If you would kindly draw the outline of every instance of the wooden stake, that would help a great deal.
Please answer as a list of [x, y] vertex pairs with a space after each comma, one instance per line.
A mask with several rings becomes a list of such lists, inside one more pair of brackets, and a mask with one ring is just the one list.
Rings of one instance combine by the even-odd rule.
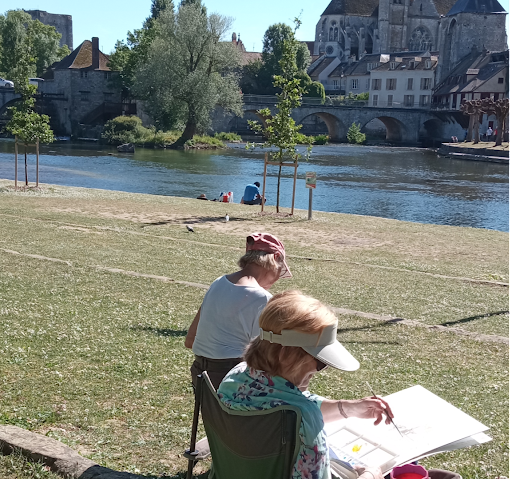
[[36, 143], [36, 187], [38, 187], [39, 181], [39, 141], [37, 138]]
[[295, 196], [296, 186], [297, 174], [298, 162], [296, 158], [295, 165], [294, 178], [293, 189], [292, 200], [291, 215], [295, 214], [294, 213], [294, 206]]
[[266, 177], [267, 169], [267, 165], [268, 153], [265, 153], [264, 167], [263, 182], [262, 194], [261, 211], [262, 212], [264, 211], [265, 197]]
[[15, 136], [15, 191], [17, 190], [17, 186], [18, 168], [18, 143], [17, 136]]

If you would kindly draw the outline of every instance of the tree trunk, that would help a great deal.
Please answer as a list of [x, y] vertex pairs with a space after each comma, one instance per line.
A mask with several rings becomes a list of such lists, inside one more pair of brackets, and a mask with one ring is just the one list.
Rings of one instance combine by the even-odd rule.
[[25, 170], [25, 183], [27, 187], [28, 185], [28, 174], [27, 157], [27, 145], [25, 144], [24, 148], [24, 152]]
[[280, 201], [279, 202], [280, 196], [280, 184], [282, 168], [282, 166], [280, 163], [279, 168], [278, 176], [277, 191], [277, 197], [276, 208], [276, 212], [279, 213], [279, 209]]
[[497, 127], [497, 132], [495, 142], [495, 146], [498, 146], [502, 145], [503, 133], [503, 127], [505, 122], [505, 118], [501, 115], [497, 113], [496, 116], [498, 126]]
[[473, 134], [474, 138], [474, 144], [478, 144], [480, 139], [479, 126], [480, 126], [479, 117], [479, 113], [472, 116], [474, 116], [473, 124], [474, 130]]
[[183, 149], [185, 142], [192, 139], [195, 134], [197, 129], [197, 125], [195, 117], [194, 110], [189, 107], [189, 114], [187, 122], [184, 130], [180, 138], [174, 143], [169, 147], [172, 149]]
[[471, 115], [469, 117], [469, 123], [467, 131], [466, 140], [464, 141], [468, 142], [471, 142], [473, 139], [473, 133], [474, 117], [475, 116]]

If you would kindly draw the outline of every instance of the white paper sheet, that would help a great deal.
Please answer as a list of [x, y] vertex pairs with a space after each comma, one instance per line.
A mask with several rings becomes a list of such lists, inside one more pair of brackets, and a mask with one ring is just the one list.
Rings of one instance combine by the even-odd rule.
[[424, 388], [418, 385], [385, 397], [394, 414], [394, 421], [403, 436], [403, 438], [393, 425], [385, 425], [384, 421], [378, 426], [373, 426], [373, 420], [366, 420], [351, 418], [328, 424], [325, 427], [330, 447], [337, 457], [350, 463], [358, 462], [372, 466], [379, 466], [386, 472], [396, 465], [403, 464], [415, 458], [419, 458], [442, 451], [444, 447], [453, 446], [459, 442], [460, 447], [466, 447], [486, 440], [469, 439], [488, 429], [485, 425], [465, 413]]

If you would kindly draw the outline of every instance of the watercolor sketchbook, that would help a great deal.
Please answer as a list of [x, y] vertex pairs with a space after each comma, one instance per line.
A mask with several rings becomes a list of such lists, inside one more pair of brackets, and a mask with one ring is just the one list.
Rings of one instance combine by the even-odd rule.
[[[385, 426], [384, 422], [374, 427], [373, 420], [349, 418], [324, 425], [330, 450], [331, 461], [349, 470], [355, 466], [380, 466], [384, 474], [389, 473], [393, 467], [408, 463], [436, 453], [454, 450], [488, 442], [492, 439], [484, 433], [488, 427], [421, 386], [417, 385], [385, 397], [394, 414], [394, 421], [400, 432], [391, 424]], [[346, 478], [352, 477], [349, 471]]]

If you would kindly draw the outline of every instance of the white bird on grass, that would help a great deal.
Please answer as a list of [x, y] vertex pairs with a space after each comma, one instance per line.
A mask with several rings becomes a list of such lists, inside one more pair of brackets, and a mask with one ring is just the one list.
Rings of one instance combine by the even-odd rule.
[[194, 230], [192, 226], [188, 225], [186, 225], [187, 230], [190, 232], [194, 232]]

